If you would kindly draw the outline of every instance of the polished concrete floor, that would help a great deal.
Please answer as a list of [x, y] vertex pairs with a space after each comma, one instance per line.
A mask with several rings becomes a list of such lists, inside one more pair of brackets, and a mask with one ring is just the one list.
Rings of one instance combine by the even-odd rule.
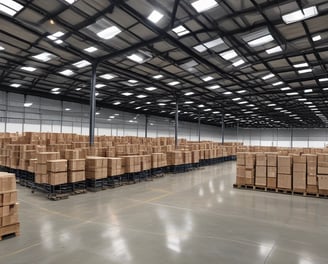
[[38, 194], [32, 194], [27, 188], [19, 187], [21, 236], [0, 242], [0, 263], [17, 264], [47, 264], [68, 263], [72, 264], [89, 263], [95, 264], [112, 263], [160, 264], [175, 263], [197, 264], [204, 263], [240, 264], [244, 263], [255, 264], [259, 263], [276, 264], [328, 264], [328, 200], [232, 189], [235, 172], [235, 162], [228, 162], [223, 164], [208, 167], [188, 173], [165, 176], [152, 182], [145, 182], [104, 191], [71, 197], [67, 200], [57, 201], [50, 201]]

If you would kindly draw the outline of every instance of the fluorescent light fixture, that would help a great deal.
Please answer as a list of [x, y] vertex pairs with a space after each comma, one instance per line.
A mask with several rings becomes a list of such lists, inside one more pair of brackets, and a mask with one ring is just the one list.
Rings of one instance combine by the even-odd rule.
[[328, 90], [328, 88], [324, 88], [321, 90], [326, 90], [324, 91]]
[[299, 68], [308, 67], [309, 66], [308, 63], [304, 62], [306, 63], [301, 63], [293, 65], [295, 68]]
[[246, 101], [242, 101], [237, 104], [242, 104], [240, 105], [245, 104], [249, 102]]
[[86, 48], [83, 50], [89, 53], [92, 53], [98, 50], [98, 48], [92, 46], [90, 47]]
[[321, 36], [322, 35], [316, 35], [312, 37], [312, 39], [314, 42], [318, 41], [322, 39]]
[[64, 0], [69, 4], [73, 4], [76, 0]]
[[220, 38], [216, 38], [218, 39], [215, 39], [211, 41], [204, 43], [204, 46], [209, 49], [213, 48], [219, 45], [224, 44], [223, 40]]
[[141, 94], [139, 95], [138, 95], [135, 97], [142, 99], [142, 98], [146, 98], [147, 96], [148, 95]]
[[167, 104], [163, 103], [158, 103], [159, 106], [165, 106]]
[[320, 77], [319, 82], [324, 82], [328, 81], [328, 78], [321, 78]]
[[205, 76], [207, 77], [202, 77], [202, 80], [206, 82], [210, 81], [214, 79], [212, 76]]
[[81, 60], [81, 61], [75, 63], [72, 65], [78, 68], [82, 68], [90, 65], [92, 64], [86, 60]]
[[232, 64], [234, 67], [237, 67], [245, 63], [246, 62], [242, 59], [240, 59], [238, 60]]
[[24, 102], [24, 107], [30, 107], [34, 104], [30, 102], [26, 102], [25, 104]]
[[114, 105], [120, 105], [122, 103], [118, 101], [117, 101], [112, 104]]
[[50, 93], [55, 94], [60, 94], [62, 92], [58, 91], [53, 91]]
[[289, 87], [284, 87], [279, 89], [282, 91], [292, 90], [291, 89], [290, 87]]
[[210, 108], [206, 108], [208, 109], [204, 109], [204, 112], [207, 112], [213, 110]]
[[217, 89], [221, 87], [220, 85], [212, 85], [210, 86], [205, 87], [212, 90], [213, 90]]
[[34, 58], [41, 61], [46, 62], [56, 57], [56, 56], [52, 54], [47, 52], [43, 52], [43, 53], [33, 56], [33, 58]]
[[207, 48], [202, 44], [192, 47], [199, 52], [201, 53], [207, 50]]
[[112, 79], [117, 77], [117, 75], [113, 74], [104, 74], [98, 77], [108, 80]]
[[172, 31], [176, 33], [178, 36], [182, 36], [187, 34], [191, 32], [183, 26], [181, 25], [179, 26], [178, 26], [172, 29]]
[[184, 104], [193, 104], [195, 102], [191, 101], [185, 101]]
[[238, 101], [242, 99], [240, 98], [234, 98], [231, 100], [236, 101]]
[[148, 16], [148, 20], [149, 20], [154, 23], [156, 24], [157, 23], [162, 19], [164, 15], [156, 10], [152, 10], [154, 11]]
[[303, 98], [299, 98], [298, 101], [307, 101], [307, 99]]
[[300, 74], [312, 72], [312, 69], [302, 69], [304, 70], [299, 70], [298, 73]]
[[66, 70], [59, 72], [59, 73], [66, 76], [70, 76], [74, 74], [75, 73], [71, 70]]
[[65, 108], [65, 111], [71, 111], [71, 108]]
[[100, 112], [97, 112], [94, 114], [99, 115], [100, 115]]
[[227, 95], [231, 95], [232, 93], [233, 92], [227, 91], [222, 94]]
[[20, 84], [14, 83], [10, 85], [11, 87], [18, 88], [22, 85]]
[[296, 92], [289, 92], [291, 93], [287, 93], [285, 94], [289, 96], [298, 95], [298, 93]]
[[119, 34], [122, 31], [116, 26], [112, 26], [110, 27], [109, 27], [97, 33], [97, 36], [103, 39], [106, 39], [107, 40], [112, 38]]
[[204, 12], [213, 8], [219, 5], [218, 4], [215, 0], [198, 0], [191, 3], [191, 4], [195, 10], [199, 13]]
[[199, 109], [200, 108], [206, 107], [202, 104], [198, 105]]
[[214, 111], [213, 114], [219, 114], [221, 112], [217, 111]]
[[189, 96], [194, 94], [194, 92], [188, 92], [183, 95]]
[[149, 91], [153, 91], [157, 89], [156, 87], [146, 87], [145, 90]]
[[51, 91], [54, 92], [59, 91], [61, 89], [59, 88], [52, 88]]
[[154, 79], [159, 79], [163, 78], [163, 75], [160, 74], [158, 75], [153, 76]]
[[22, 70], [30, 72], [34, 72], [36, 69], [37, 68], [26, 66], [21, 67]]
[[79, 87], [74, 90], [79, 91], [82, 89], [82, 88]]
[[269, 35], [266, 35], [262, 37], [252, 40], [247, 43], [250, 47], [256, 47], [262, 45], [263, 45], [270, 42], [274, 40], [271, 34], [267, 34]]
[[304, 102], [304, 104], [308, 105], [309, 104], [314, 104], [311, 102]]
[[64, 42], [62, 40], [58, 39], [54, 41], [56, 42], [54, 43], [58, 44], [62, 44]]
[[143, 62], [143, 58], [142, 58], [136, 54], [131, 54], [133, 55], [127, 56], [129, 59], [138, 63], [142, 63]]
[[7, 14], [11, 16], [13, 16], [22, 9], [24, 8], [24, 6], [20, 4], [15, 1], [11, 0], [0, 0], [0, 12], [6, 13]]
[[262, 80], [266, 80], [274, 77], [275, 75], [271, 73], [262, 77]]
[[173, 81], [167, 84], [171, 86], [175, 86], [181, 83], [177, 81]]
[[125, 92], [121, 94], [125, 96], [130, 96], [134, 94], [130, 92]]
[[306, 89], [305, 88], [304, 93], [309, 93], [313, 92], [313, 89]]
[[281, 81], [277, 82], [276, 82], [271, 85], [276, 86], [283, 84], [283, 82]]
[[140, 50], [137, 51], [139, 52], [130, 55], [126, 57], [129, 59], [140, 64], [145, 62], [151, 59], [152, 57], [151, 53], [146, 51]]
[[266, 50], [266, 51], [267, 54], [271, 54], [279, 52], [283, 51], [281, 50], [283, 49], [279, 46], [277, 46]]
[[5, 48], [1, 46], [0, 45], [0, 50], [5, 50]]
[[133, 79], [129, 80], [128, 81], [128, 82], [134, 84], [138, 83], [138, 81], [136, 80], [131, 80]]
[[101, 93], [97, 92], [96, 91], [95, 96], [97, 96]]
[[311, 108], [315, 108], [317, 106], [313, 105], [310, 105], [307, 107]]
[[56, 40], [61, 37], [65, 35], [64, 34], [62, 31], [57, 31], [57, 32], [51, 35], [47, 36], [48, 38], [52, 40]]
[[273, 103], [272, 104], [268, 104], [269, 107], [273, 107], [277, 105]]
[[312, 6], [302, 10], [298, 10], [284, 15], [282, 17], [283, 21], [287, 24], [289, 24], [301, 21], [318, 15], [318, 11], [316, 6]]
[[219, 54], [222, 58], [226, 60], [230, 60], [238, 56], [238, 54], [232, 49], [230, 50], [229, 50]]
[[95, 88], [101, 88], [107, 86], [104, 84], [97, 84], [96, 83]]
[[246, 92], [246, 90], [241, 90], [237, 91], [237, 93], [241, 94]]

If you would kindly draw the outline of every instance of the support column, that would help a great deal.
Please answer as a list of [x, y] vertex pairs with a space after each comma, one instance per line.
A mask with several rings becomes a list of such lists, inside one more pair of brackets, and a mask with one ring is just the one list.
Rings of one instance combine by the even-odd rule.
[[64, 132], [63, 131], [63, 101], [61, 101], [61, 109], [60, 124], [60, 133]]
[[292, 149], [293, 147], [293, 135], [294, 137], [293, 132], [293, 127], [291, 127], [291, 140], [290, 138], [291, 142], [291, 144], [290, 145]]
[[198, 142], [200, 142], [201, 134], [201, 116], [199, 112], [198, 117]]
[[239, 120], [237, 120], [237, 129], [236, 134], [237, 138], [237, 142], [239, 142]]
[[89, 143], [91, 147], [94, 143], [94, 136], [95, 130], [94, 132], [95, 126], [95, 120], [96, 114], [95, 116], [96, 102], [95, 94], [96, 90], [95, 88], [96, 84], [96, 76], [97, 64], [93, 62], [92, 67], [91, 85], [90, 90], [90, 106], [89, 125]]
[[[25, 125], [26, 111], [26, 107], [24, 106], [23, 118], [22, 123], [22, 133], [24, 133]], [[24, 95], [24, 105], [26, 102], [26, 95]]]
[[6, 103], [5, 108], [6, 106], [5, 111], [5, 124], [4, 131], [6, 134], [7, 130], [8, 114], [8, 92], [6, 92], [5, 95], [5, 105]]
[[145, 138], [149, 137], [148, 136], [148, 124], [149, 118], [147, 114], [145, 116]]
[[177, 149], [178, 145], [178, 123], [179, 115], [178, 111], [179, 111], [178, 101], [178, 97], [176, 97], [176, 106], [175, 121], [175, 146]]
[[226, 114], [222, 113], [221, 126], [221, 138], [222, 142], [220, 143], [224, 144], [224, 136], [225, 128], [224, 119], [225, 115]]

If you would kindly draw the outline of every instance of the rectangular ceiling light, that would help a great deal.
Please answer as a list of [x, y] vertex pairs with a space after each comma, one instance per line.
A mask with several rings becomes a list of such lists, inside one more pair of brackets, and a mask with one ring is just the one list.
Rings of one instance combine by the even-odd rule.
[[289, 24], [301, 21], [318, 15], [318, 11], [316, 6], [312, 6], [304, 9], [300, 10], [299, 10], [286, 14], [282, 16], [283, 21], [287, 24]]
[[219, 5], [218, 4], [215, 0], [198, 0], [191, 3], [191, 4], [196, 11], [200, 13], [211, 9]]
[[75, 63], [72, 65], [78, 68], [82, 68], [90, 65], [92, 64], [86, 60], [81, 60], [81, 61]]
[[181, 24], [180, 26], [173, 28], [172, 31], [176, 33], [178, 36], [182, 36], [187, 34], [191, 32], [183, 26]]
[[291, 90], [291, 88], [289, 87], [284, 87], [279, 90], [284, 91]]
[[277, 82], [276, 82], [271, 85], [276, 86], [283, 84], [283, 82], [281, 81]]
[[11, 16], [13, 16], [18, 12], [24, 8], [24, 6], [20, 4], [15, 1], [11, 0], [0, 0], [0, 12], [2, 12]]
[[14, 83], [10, 85], [11, 87], [18, 88], [22, 85], [20, 84]]
[[181, 83], [177, 81], [173, 81], [167, 84], [171, 86], [175, 86]]
[[232, 64], [234, 67], [237, 67], [245, 63], [246, 62], [242, 59], [240, 59], [238, 60]]
[[158, 75], [153, 76], [154, 79], [160, 79], [164, 77], [164, 76], [160, 74]]
[[157, 23], [162, 19], [164, 15], [156, 10], [152, 10], [154, 11], [148, 16], [148, 20], [149, 20], [154, 23], [156, 24]]
[[313, 36], [312, 39], [314, 42], [318, 41], [322, 39], [321, 36], [322, 35], [315, 35], [317, 36]]
[[246, 92], [246, 90], [241, 90], [237, 91], [237, 93], [241, 94]]
[[279, 52], [283, 51], [281, 50], [283, 49], [279, 46], [277, 46], [266, 50], [266, 51], [267, 54], [271, 54]]
[[30, 107], [34, 104], [33, 103], [27, 102], [25, 104], [24, 102], [24, 107]]
[[206, 82], [210, 81], [214, 79], [212, 76], [207, 76], [200, 78], [205, 82]]
[[270, 74], [263, 76], [262, 79], [265, 80], [272, 78], [275, 76], [274, 74], [270, 73]]
[[83, 50], [89, 53], [92, 53], [98, 50], [96, 47], [91, 46], [91, 47], [86, 48]]
[[194, 94], [194, 92], [188, 92], [183, 95], [189, 96]]
[[324, 82], [328, 81], [328, 78], [321, 78], [320, 77], [319, 82]]
[[5, 48], [1, 46], [0, 45], [0, 50], [5, 50]]
[[299, 70], [298, 73], [301, 74], [312, 72], [312, 69], [302, 69], [304, 70]]
[[132, 55], [126, 57], [133, 61], [137, 62], [138, 63], [142, 63], [143, 62], [143, 58], [140, 56], [136, 54], [132, 54]]
[[293, 65], [295, 68], [299, 68], [308, 67], [309, 66], [308, 63], [301, 63]]
[[33, 56], [33, 58], [34, 58], [41, 61], [46, 62], [56, 57], [56, 56], [52, 54], [47, 52], [43, 52], [43, 53]]
[[192, 47], [199, 52], [201, 53], [207, 50], [207, 48], [202, 44]]
[[142, 98], [146, 98], [147, 96], [148, 95], [141, 94], [139, 95], [138, 95], [135, 97], [142, 99]]
[[129, 92], [125, 92], [121, 94], [125, 96], [130, 96], [134, 94]]
[[101, 78], [108, 80], [112, 79], [117, 77], [117, 75], [113, 74], [111, 74], [107, 73], [109, 74], [105, 74], [98, 76]]
[[268, 35], [252, 40], [248, 42], [248, 45], [251, 47], [256, 47], [262, 45], [263, 45], [270, 42], [274, 40], [271, 34], [268, 34]]
[[27, 66], [23, 66], [22, 68], [21, 66], [21, 69], [29, 72], [33, 72], [37, 69], [36, 68]]
[[221, 87], [220, 85], [214, 85], [206, 87], [207, 88], [213, 90], [217, 89]]
[[306, 89], [305, 88], [304, 93], [309, 93], [313, 92], [313, 89]]
[[69, 4], [73, 4], [76, 0], [64, 0]]
[[104, 84], [97, 84], [96, 83], [95, 88], [101, 88], [107, 86]]
[[61, 31], [57, 31], [57, 32], [51, 35], [49, 35], [46, 37], [54, 41], [63, 36], [64, 36], [64, 33]]
[[291, 93], [287, 93], [286, 95], [291, 96], [298, 95], [298, 93], [296, 92], [289, 92]]
[[156, 87], [148, 87], [144, 89], [148, 91], [153, 91], [157, 89]]
[[218, 39], [215, 39], [211, 41], [204, 43], [204, 46], [209, 49], [213, 48], [219, 45], [224, 44], [224, 41], [220, 38], [216, 38]]
[[66, 76], [70, 76], [74, 74], [75, 73], [71, 70], [66, 70], [59, 72], [59, 73]]
[[121, 32], [123, 32], [116, 26], [112, 26], [110, 27], [109, 27], [98, 32], [97, 35], [98, 36], [103, 39], [106, 39], [107, 40], [112, 38], [119, 34]]
[[222, 58], [226, 60], [230, 60], [238, 56], [238, 54], [232, 49], [230, 50], [229, 50], [219, 54]]

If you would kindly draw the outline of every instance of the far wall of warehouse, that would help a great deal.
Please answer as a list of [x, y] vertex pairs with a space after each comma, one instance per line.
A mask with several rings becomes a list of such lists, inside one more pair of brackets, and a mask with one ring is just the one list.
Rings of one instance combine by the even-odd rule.
[[[26, 96], [25, 102], [30, 102], [34, 104], [30, 107], [23, 107], [24, 101], [24, 95], [13, 93], [8, 93], [0, 91], [0, 132], [41, 132], [74, 133], [88, 135], [89, 131], [89, 107], [87, 105], [32, 96]], [[267, 128], [263, 129], [257, 128], [226, 128], [224, 134], [225, 142], [242, 142], [246, 145], [271, 146], [294, 147], [324, 147], [328, 140], [328, 130], [325, 128], [316, 129], [312, 128], [306, 129], [279, 129]], [[96, 124], [95, 135], [101, 135], [124, 136], [145, 136], [145, 115], [141, 114], [135, 114], [109, 109], [97, 109]], [[168, 118], [150, 116], [148, 123], [148, 137], [174, 137], [174, 117]], [[179, 122], [179, 138], [185, 138], [192, 141], [198, 141], [198, 123]], [[208, 140], [221, 142], [221, 128], [202, 124], [201, 127], [201, 140]], [[65, 111], [68, 107], [71, 111]]]

